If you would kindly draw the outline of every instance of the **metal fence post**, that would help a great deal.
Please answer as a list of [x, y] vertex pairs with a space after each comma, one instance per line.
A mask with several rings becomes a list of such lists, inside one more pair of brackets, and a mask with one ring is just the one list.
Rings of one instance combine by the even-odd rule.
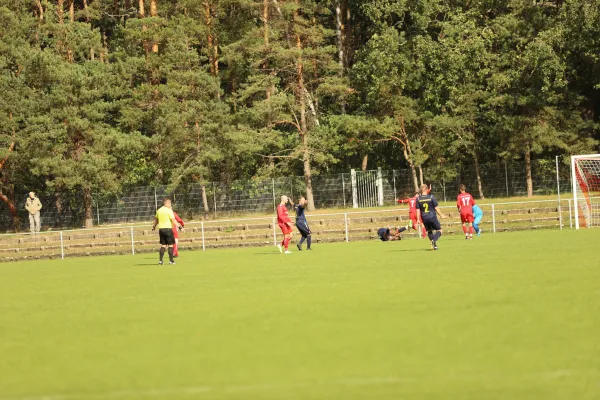
[[202, 250], [205, 251], [205, 241], [204, 226], [204, 222], [201, 222], [201, 228], [202, 246]]
[[448, 201], [447, 200], [446, 195], [446, 191], [445, 178], [442, 179], [443, 194], [444, 198], [444, 202]]
[[216, 192], [216, 186], [214, 181], [213, 184], [213, 189], [214, 207], [214, 217], [217, 218], [217, 209]]
[[562, 218], [561, 201], [560, 187], [559, 166], [559, 156], [556, 156], [556, 173], [557, 187], [558, 203], [559, 223], [560, 230], [564, 229], [563, 228]]
[[496, 233], [496, 226], [495, 209], [495, 205], [493, 204], [491, 205], [492, 209], [492, 217], [493, 229], [493, 233]]
[[135, 255], [134, 235], [134, 231], [133, 227], [130, 227], [131, 239], [131, 243], [132, 255]]
[[347, 213], [344, 214], [345, 226], [345, 236], [346, 242], [349, 242], [349, 238], [348, 221], [348, 217]]
[[276, 213], [276, 202], [275, 185], [275, 181], [276, 180], [272, 179], [272, 192], [273, 204], [274, 210]]
[[97, 224], [100, 225], [100, 221], [99, 206], [99, 202], [97, 197], [96, 199], [97, 216]]
[[345, 186], [344, 173], [341, 174], [342, 181], [343, 199], [343, 205], [345, 209], [346, 207], [346, 201]]
[[509, 197], [510, 197], [509, 192], [509, 185], [508, 174], [507, 163], [505, 159], [504, 163], [505, 169], [505, 173], [506, 191], [506, 196]]
[[159, 210], [158, 209], [158, 199], [157, 195], [156, 188], [154, 188], [154, 192], [155, 206], [155, 211]]
[[398, 199], [397, 195], [396, 182], [396, 170], [392, 170], [393, 174], [393, 185], [394, 195], [394, 199], [395, 205]]
[[570, 225], [570, 229], [574, 228], [573, 227], [572, 210], [571, 199], [568, 199], [569, 217]]
[[61, 230], [60, 235], [60, 239], [61, 255], [61, 259], [64, 259], [64, 252], [63, 237], [63, 233]]
[[377, 192], [378, 206], [383, 206], [384, 204], [383, 182], [383, 176], [381, 167], [378, 167], [376, 174], [376, 182]]
[[353, 201], [353, 208], [359, 208], [358, 204], [357, 183], [356, 172], [353, 168], [351, 171], [352, 197]]
[[275, 229], [276, 220], [275, 217], [273, 217], [272, 222], [273, 230], [273, 234], [274, 246], [277, 246], [276, 227]]

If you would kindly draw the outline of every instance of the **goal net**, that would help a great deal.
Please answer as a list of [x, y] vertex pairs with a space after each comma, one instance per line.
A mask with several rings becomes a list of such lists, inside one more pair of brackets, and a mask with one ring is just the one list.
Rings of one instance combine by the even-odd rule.
[[573, 192], [575, 208], [575, 216], [576, 228], [585, 227], [600, 227], [600, 153], [593, 155], [589, 155], [573, 156], [571, 159]]

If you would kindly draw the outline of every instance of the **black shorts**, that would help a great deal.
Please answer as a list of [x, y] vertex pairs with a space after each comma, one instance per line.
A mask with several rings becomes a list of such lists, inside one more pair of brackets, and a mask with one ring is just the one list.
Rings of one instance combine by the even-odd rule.
[[159, 230], [160, 244], [163, 245], [174, 245], [175, 243], [175, 239], [172, 228], [164, 228]]
[[296, 225], [302, 237], [307, 237], [312, 234], [311, 233], [310, 229], [306, 221], [303, 221], [301, 220], [296, 222]]
[[441, 230], [441, 226], [439, 220], [436, 218], [423, 218], [423, 223], [425, 227], [425, 228], [428, 232]]

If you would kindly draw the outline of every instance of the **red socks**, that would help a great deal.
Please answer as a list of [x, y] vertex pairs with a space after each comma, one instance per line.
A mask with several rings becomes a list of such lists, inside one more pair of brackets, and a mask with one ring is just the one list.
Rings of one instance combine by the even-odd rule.
[[291, 243], [291, 238], [285, 238], [283, 244], [284, 242], [284, 246], [285, 250], [288, 250], [289, 246], [290, 241]]

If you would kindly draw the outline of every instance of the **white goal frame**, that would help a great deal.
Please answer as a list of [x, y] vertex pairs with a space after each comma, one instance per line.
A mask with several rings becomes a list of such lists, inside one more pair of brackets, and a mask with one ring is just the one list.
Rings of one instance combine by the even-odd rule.
[[[579, 216], [579, 205], [578, 200], [580, 200], [578, 192], [580, 188], [579, 182], [577, 178], [577, 161], [580, 160], [591, 159], [600, 161], [600, 154], [591, 154], [589, 155], [577, 155], [571, 157], [571, 173], [572, 187], [574, 203], [574, 207], [575, 225], [576, 229], [580, 229]], [[590, 209], [590, 213], [594, 212]]]

